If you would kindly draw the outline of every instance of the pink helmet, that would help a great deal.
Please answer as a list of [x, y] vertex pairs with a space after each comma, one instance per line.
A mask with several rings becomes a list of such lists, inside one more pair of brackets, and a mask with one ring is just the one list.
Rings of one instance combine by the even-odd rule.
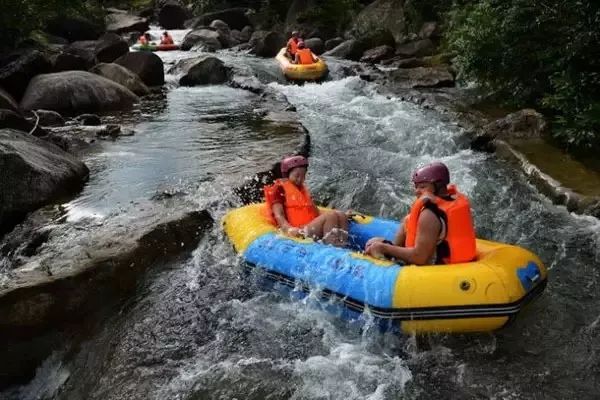
[[300, 167], [308, 167], [308, 161], [305, 157], [298, 155], [294, 156], [290, 156], [283, 159], [280, 164], [281, 172], [284, 177], [287, 177], [289, 173], [293, 168]]
[[449, 171], [446, 165], [440, 162], [434, 162], [418, 169], [413, 173], [412, 180], [414, 184], [425, 183], [440, 183], [447, 186], [450, 182], [450, 176]]

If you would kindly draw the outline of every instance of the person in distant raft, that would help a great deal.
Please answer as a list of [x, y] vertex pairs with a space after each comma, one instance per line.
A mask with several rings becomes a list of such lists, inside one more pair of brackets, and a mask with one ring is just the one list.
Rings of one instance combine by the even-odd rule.
[[149, 33], [147, 32], [145, 33], [139, 37], [138, 42], [141, 45], [149, 45], [151, 41], [151, 37]]
[[300, 41], [299, 36], [299, 32], [297, 31], [293, 31], [292, 33], [292, 37], [288, 40], [287, 45], [286, 55], [293, 61], [295, 58], [298, 42]]
[[295, 64], [312, 64], [317, 62], [318, 60], [309, 48], [306, 47], [303, 41], [299, 41], [294, 61]]
[[173, 38], [169, 35], [168, 31], [164, 31], [162, 36], [160, 44], [163, 45], [173, 45], [174, 43]]
[[342, 247], [346, 245], [348, 237], [348, 216], [343, 212], [334, 210], [326, 212], [320, 212], [313, 202], [309, 192], [304, 184], [309, 160], [302, 156], [291, 156], [283, 159], [280, 166], [283, 179], [276, 180], [274, 184], [265, 186], [264, 191], [266, 203], [265, 209], [267, 218], [276, 225], [286, 234], [293, 237], [309, 237], [315, 239], [323, 239], [324, 243]]
[[461, 263], [473, 261], [476, 257], [476, 239], [470, 204], [466, 196], [458, 192], [455, 186], [450, 184], [450, 176], [447, 166], [440, 162], [434, 162], [415, 171], [412, 178], [417, 198], [403, 224], [396, 233], [393, 243], [378, 237], [372, 238], [366, 243], [365, 252], [370, 255], [377, 257], [383, 256], [396, 259], [408, 264], [424, 265]]

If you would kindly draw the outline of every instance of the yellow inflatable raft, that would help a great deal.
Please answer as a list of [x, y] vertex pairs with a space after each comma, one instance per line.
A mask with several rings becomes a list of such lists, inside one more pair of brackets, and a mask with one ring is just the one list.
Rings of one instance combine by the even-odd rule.
[[264, 204], [254, 204], [230, 211], [223, 220], [226, 234], [248, 266], [264, 269], [267, 275], [276, 281], [307, 292], [316, 290], [320, 296], [329, 301], [341, 303], [356, 315], [367, 311], [381, 323], [391, 324], [408, 333], [449, 332], [479, 332], [499, 329], [515, 318], [523, 307], [542, 293], [547, 281], [547, 271], [538, 257], [523, 248], [485, 240], [477, 240], [477, 260], [469, 263], [431, 266], [400, 265], [387, 260], [374, 259], [359, 252], [370, 237], [383, 236], [391, 240], [399, 225], [397, 221], [368, 217], [355, 217], [349, 226], [350, 244], [348, 249], [341, 249], [305, 239], [295, 239], [282, 235], [263, 217]]
[[286, 48], [282, 48], [276, 57], [276, 58], [285, 77], [290, 80], [301, 81], [313, 81], [325, 78], [328, 72], [328, 67], [321, 57], [317, 62], [312, 64], [294, 64], [285, 56]]

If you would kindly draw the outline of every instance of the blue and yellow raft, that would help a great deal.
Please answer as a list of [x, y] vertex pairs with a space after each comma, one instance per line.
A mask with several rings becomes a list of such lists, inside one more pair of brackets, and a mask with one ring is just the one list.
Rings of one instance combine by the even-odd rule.
[[362, 313], [366, 310], [378, 319], [397, 322], [402, 331], [408, 333], [453, 332], [481, 332], [499, 329], [515, 318], [524, 306], [542, 293], [547, 283], [547, 271], [538, 257], [525, 249], [515, 246], [484, 240], [477, 240], [477, 261], [461, 264], [429, 266], [399, 265], [390, 261], [372, 258], [352, 249], [362, 249], [369, 238], [380, 235], [391, 241], [399, 225], [397, 221], [364, 216], [354, 218], [349, 227], [350, 248], [342, 249], [326, 245], [307, 239], [294, 239], [278, 233], [277, 229], [263, 217], [264, 204], [253, 204], [230, 211], [223, 220], [225, 232], [246, 263], [265, 270], [271, 279], [303, 290], [320, 289], [321, 296], [327, 299], [339, 299], [350, 310]]

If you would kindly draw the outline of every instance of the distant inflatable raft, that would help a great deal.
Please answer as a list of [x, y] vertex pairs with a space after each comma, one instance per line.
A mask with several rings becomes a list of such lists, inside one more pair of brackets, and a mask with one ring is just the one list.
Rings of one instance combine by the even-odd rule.
[[[502, 327], [515, 318], [522, 308], [542, 293], [547, 283], [547, 270], [538, 257], [523, 248], [485, 240], [477, 240], [477, 261], [450, 265], [424, 266], [402, 265], [369, 257], [351, 249], [343, 249], [325, 245], [306, 239], [296, 239], [281, 235], [265, 218], [263, 212], [264, 204], [254, 204], [230, 211], [223, 220], [225, 233], [248, 265], [265, 270], [268, 276], [278, 282], [307, 292], [316, 288], [324, 299], [340, 301], [350, 312], [361, 313], [367, 311], [381, 322], [398, 324], [402, 331], [408, 333], [446, 332], [451, 333], [492, 331]], [[399, 225], [397, 221], [368, 217], [355, 217], [349, 228], [351, 248], [361, 249], [370, 237], [381, 236], [391, 240]]]
[[134, 50], [141, 51], [153, 51], [151, 52], [160, 51], [166, 51], [179, 50], [179, 45], [173, 44], [164, 45], [160, 44], [156, 45], [157, 44], [153, 44], [145, 45], [137, 44], [132, 46], [133, 51]]
[[285, 77], [290, 80], [301, 81], [316, 81], [325, 78], [328, 72], [328, 67], [321, 57], [317, 62], [312, 64], [294, 64], [285, 56], [286, 48], [282, 48], [276, 57], [276, 58]]

